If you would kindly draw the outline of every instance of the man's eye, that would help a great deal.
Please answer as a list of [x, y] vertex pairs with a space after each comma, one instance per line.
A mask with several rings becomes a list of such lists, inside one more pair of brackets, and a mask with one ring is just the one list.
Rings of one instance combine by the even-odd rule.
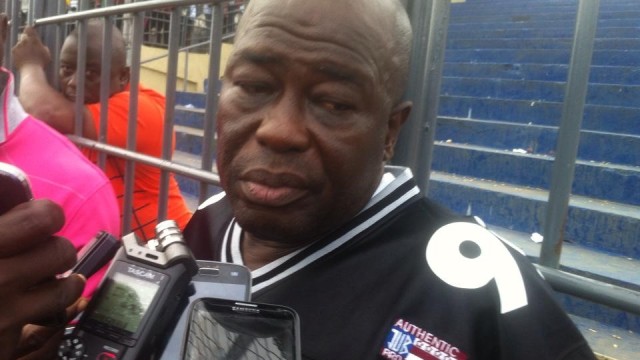
[[100, 76], [100, 73], [98, 71], [92, 70], [87, 70], [86, 72], [86, 76], [88, 79], [92, 79], [96, 78]]
[[235, 85], [239, 87], [246, 93], [252, 95], [265, 94], [270, 92], [271, 88], [269, 85], [262, 83], [254, 83], [240, 82]]
[[322, 107], [332, 112], [345, 112], [350, 111], [354, 109], [354, 106], [351, 105], [346, 103], [325, 100], [321, 102]]
[[73, 73], [73, 69], [69, 66], [63, 65], [60, 68], [61, 72], [66, 76], [71, 75]]

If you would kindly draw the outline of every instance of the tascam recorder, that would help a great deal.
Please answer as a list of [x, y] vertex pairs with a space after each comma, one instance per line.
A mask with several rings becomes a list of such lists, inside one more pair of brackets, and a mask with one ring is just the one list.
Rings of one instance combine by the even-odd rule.
[[174, 221], [168, 220], [156, 225], [156, 239], [142, 245], [133, 233], [122, 237], [123, 243], [107, 272], [99, 289], [92, 299], [76, 326], [60, 347], [59, 356], [63, 359], [144, 359], [150, 356], [173, 317], [168, 315], [174, 313], [187, 293], [187, 288], [192, 277], [197, 273], [198, 267], [179, 230]]

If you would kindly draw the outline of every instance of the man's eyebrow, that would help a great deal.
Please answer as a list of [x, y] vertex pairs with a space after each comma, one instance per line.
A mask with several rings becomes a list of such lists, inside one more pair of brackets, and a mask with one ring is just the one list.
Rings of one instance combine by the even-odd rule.
[[238, 58], [240, 61], [244, 61], [252, 63], [259, 65], [278, 63], [282, 61], [276, 56], [262, 52], [250, 51], [243, 51], [238, 54]]
[[351, 70], [351, 69], [338, 66], [331, 64], [326, 64], [317, 67], [316, 71], [323, 74], [328, 77], [339, 81], [344, 82], [352, 83], [358, 86], [363, 86], [365, 76], [359, 72]]

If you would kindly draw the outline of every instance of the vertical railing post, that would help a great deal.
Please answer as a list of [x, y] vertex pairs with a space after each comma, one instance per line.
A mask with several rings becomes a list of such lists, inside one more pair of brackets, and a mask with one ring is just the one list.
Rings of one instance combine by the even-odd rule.
[[587, 93], [589, 76], [599, 9], [599, 0], [580, 0], [578, 9], [573, 43], [560, 125], [558, 133], [555, 159], [552, 170], [552, 175], [544, 225], [544, 238], [540, 255], [540, 263], [545, 266], [557, 268], [559, 263], [566, 220], [568, 212], [568, 207], [574, 175], [575, 166], [580, 136], [580, 129], [584, 111], [584, 106]]
[[[3, 65], [9, 69], [13, 69], [13, 60], [11, 54], [11, 49], [17, 42], [18, 37], [19, 33], [20, 19], [20, 8], [21, 2], [18, 0], [11, 0], [6, 2], [6, 12], [11, 20], [10, 24], [9, 35], [5, 44], [5, 49], [4, 54]], [[16, 83], [16, 88], [18, 88], [19, 77], [17, 75], [15, 79]]]
[[[132, 151], [136, 151], [137, 128], [138, 108], [138, 91], [140, 80], [140, 71], [139, 66], [141, 55], [141, 47], [143, 35], [144, 12], [138, 12], [133, 15], [133, 25], [132, 30], [130, 59], [129, 64], [131, 64], [130, 86], [129, 113], [127, 131], [126, 149]], [[124, 181], [125, 186], [123, 210], [123, 234], [130, 233], [132, 228], [131, 224], [133, 212], [133, 196], [135, 173], [135, 162], [131, 160], [126, 160], [125, 164]]]
[[[218, 93], [220, 88], [219, 83], [221, 48], [222, 50], [222, 35], [223, 31], [222, 26], [223, 20], [222, 7], [220, 2], [216, 2], [212, 7], [212, 12], [209, 49], [208, 88], [206, 92], [206, 100], [204, 130], [204, 140], [201, 163], [201, 169], [211, 172], [213, 165], [215, 146], [215, 116], [218, 106]], [[209, 184], [205, 182], [200, 183], [199, 203], [202, 203], [208, 196], [208, 190]]]
[[400, 134], [393, 161], [394, 163], [410, 167], [413, 171], [421, 190], [426, 193], [428, 184], [436, 125], [445, 48], [450, 9], [450, 0], [409, 0], [408, 9], [413, 29], [413, 49], [410, 65], [410, 79], [407, 87], [406, 98], [413, 100], [413, 109], [407, 122]]
[[[165, 99], [166, 103], [164, 117], [164, 123], [162, 147], [162, 158], [166, 160], [171, 160], [173, 149], [173, 132], [175, 108], [176, 91], [178, 64], [180, 41], [182, 37], [180, 33], [181, 28], [182, 16], [181, 8], [175, 7], [171, 12], [169, 30], [168, 59], [166, 77]], [[169, 172], [162, 169], [161, 173], [158, 206], [158, 221], [166, 220], [167, 214], [169, 187]]]
[[[111, 84], [111, 69], [112, 55], [110, 49], [112, 48], [113, 40], [113, 21], [111, 16], [104, 17], [102, 44], [101, 63], [102, 67], [101, 71], [100, 94], [100, 119], [98, 129], [98, 136], [97, 140], [102, 143], [106, 143], [107, 135], [108, 116], [109, 112], [108, 110]], [[102, 152], [98, 152], [98, 166], [104, 169], [106, 165], [106, 154]]]

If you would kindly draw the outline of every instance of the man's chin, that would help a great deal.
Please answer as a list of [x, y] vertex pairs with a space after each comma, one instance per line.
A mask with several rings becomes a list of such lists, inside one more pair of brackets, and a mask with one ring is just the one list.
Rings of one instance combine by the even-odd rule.
[[281, 218], [277, 219], [261, 217], [262, 218], [240, 216], [235, 218], [244, 231], [256, 239], [283, 244], [288, 244], [294, 247], [305, 245], [311, 241], [309, 238], [309, 227], [304, 225], [305, 222], [293, 219], [290, 220]]

